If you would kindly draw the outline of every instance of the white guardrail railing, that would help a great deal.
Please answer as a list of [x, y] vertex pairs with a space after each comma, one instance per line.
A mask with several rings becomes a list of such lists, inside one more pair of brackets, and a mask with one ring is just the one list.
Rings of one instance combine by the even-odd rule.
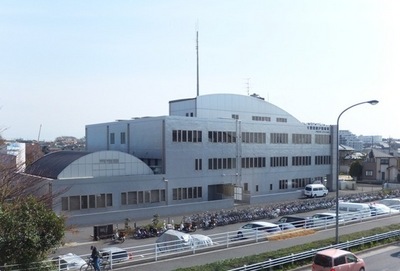
[[[261, 242], [280, 238], [271, 238], [271, 236], [277, 237], [281, 234], [285, 234], [291, 231], [297, 231], [306, 229], [319, 230], [335, 227], [336, 223], [335, 213], [333, 211], [320, 213], [328, 216], [320, 216], [314, 219], [310, 217], [301, 222], [303, 227], [280, 231], [272, 234], [261, 230], [255, 230], [251, 229], [247, 230], [240, 229], [240, 235], [239, 230], [198, 237], [196, 240], [195, 236], [198, 232], [191, 234], [193, 240], [186, 242], [181, 240], [150, 244], [125, 248], [115, 252], [110, 251], [108, 256], [104, 262], [107, 263], [107, 269], [111, 270], [115, 268], [132, 266], [136, 263], [151, 262], [157, 261], [168, 258], [180, 257], [186, 255], [200, 253], [207, 251], [223, 249], [234, 246], [239, 246], [256, 242]], [[83, 255], [68, 254], [42, 262], [40, 263], [48, 265], [50, 270], [86, 270], [86, 261], [91, 256], [87, 254]], [[258, 270], [304, 259], [315, 253], [315, 250], [306, 252], [277, 259], [269, 260], [262, 263], [250, 265], [245, 267], [233, 270]], [[352, 214], [340, 214], [339, 224], [343, 225], [390, 216], [397, 215], [400, 213], [390, 213], [382, 215], [373, 216], [367, 215], [356, 215]], [[375, 241], [394, 236], [400, 235], [399, 231], [395, 231], [384, 234], [367, 237], [340, 245], [339, 246], [346, 248], [360, 244]], [[0, 271], [19, 270], [18, 265], [9, 265], [5, 266], [0, 266]], [[36, 270], [35, 263], [32, 263], [32, 270]]]
[[292, 263], [303, 260], [310, 259], [314, 256], [316, 252], [326, 249], [331, 248], [335, 248], [348, 250], [352, 247], [361, 245], [381, 240], [400, 236], [400, 230], [399, 230], [389, 232], [361, 238], [356, 240], [344, 242], [339, 244], [308, 251], [290, 255], [284, 257], [273, 259], [269, 259], [263, 262], [257, 263], [251, 265], [247, 265], [239, 268], [231, 269], [228, 271], [259, 271], [264, 270], [275, 267], [284, 265]]

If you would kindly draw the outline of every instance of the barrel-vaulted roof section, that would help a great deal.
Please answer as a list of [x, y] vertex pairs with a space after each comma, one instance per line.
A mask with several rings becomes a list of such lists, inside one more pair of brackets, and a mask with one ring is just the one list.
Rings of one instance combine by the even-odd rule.
[[279, 107], [268, 102], [256, 95], [246, 96], [247, 95], [229, 94], [208, 94], [189, 99], [185, 99], [170, 101], [170, 116], [185, 116], [192, 115], [199, 118], [233, 118], [245, 121], [251, 121], [263, 119], [268, 120], [272, 123], [277, 122], [284, 122], [287, 124], [300, 125], [298, 124], [304, 125], [295, 117]]
[[58, 152], [53, 152], [46, 155], [36, 161], [26, 168], [25, 172], [34, 175], [48, 178], [57, 179], [57, 176], [70, 164], [74, 161], [86, 155], [90, 154], [90, 152], [65, 151], [64, 151], [56, 151]]
[[[254, 116], [268, 116], [278, 118], [286, 118], [288, 123], [300, 124], [300, 121], [283, 109], [257, 97], [234, 94], [210, 94], [197, 97], [197, 102], [196, 106], [198, 117], [202, 117], [202, 112], [209, 115], [213, 111], [217, 115], [224, 112], [235, 113], [249, 117]], [[207, 118], [211, 116], [203, 116]]]
[[43, 177], [55, 179], [84, 178], [111, 176], [147, 175], [151, 175], [154, 174], [150, 167], [147, 166], [143, 161], [132, 155], [123, 152], [115, 151], [83, 152], [65, 151], [60, 151], [58, 152], [50, 153], [35, 162], [27, 168], [26, 173]]

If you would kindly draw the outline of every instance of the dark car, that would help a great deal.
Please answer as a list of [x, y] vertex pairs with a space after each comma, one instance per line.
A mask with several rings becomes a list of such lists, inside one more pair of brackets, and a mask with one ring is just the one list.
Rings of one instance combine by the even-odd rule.
[[296, 227], [297, 228], [307, 228], [307, 223], [308, 225], [309, 218], [305, 217], [293, 216], [282, 216], [279, 220], [275, 222], [275, 224], [290, 223]]

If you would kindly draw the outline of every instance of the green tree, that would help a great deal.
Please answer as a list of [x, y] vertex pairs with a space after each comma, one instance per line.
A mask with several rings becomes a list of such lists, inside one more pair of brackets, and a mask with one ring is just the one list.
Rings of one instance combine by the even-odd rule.
[[359, 161], [355, 161], [350, 165], [349, 174], [351, 177], [360, 179], [362, 176], [362, 170], [363, 168]]
[[0, 204], [0, 266], [5, 265], [18, 264], [23, 267], [27, 267], [33, 262], [43, 261], [50, 250], [60, 245], [64, 236], [65, 224], [64, 219], [58, 216], [42, 202], [33, 197], [28, 197], [15, 202]]

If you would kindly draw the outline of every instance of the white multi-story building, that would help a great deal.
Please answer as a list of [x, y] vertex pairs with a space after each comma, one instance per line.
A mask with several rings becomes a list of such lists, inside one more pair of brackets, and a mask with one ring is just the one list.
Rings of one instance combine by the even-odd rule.
[[[87, 153], [81, 154], [78, 164], [51, 177], [59, 180], [58, 187], [65, 187], [69, 184], [71, 188], [61, 195], [61, 204], [58, 210], [80, 218], [106, 212], [119, 218], [149, 216], [149, 212], [164, 214], [175, 212], [185, 213], [221, 207], [222, 208], [232, 207], [234, 202], [262, 203], [285, 192], [299, 191], [306, 185], [313, 182], [328, 180], [327, 186], [332, 190], [332, 169], [336, 168], [336, 141], [332, 135], [336, 133], [336, 126], [316, 125], [308, 125], [301, 122], [284, 110], [257, 97], [227, 94], [213, 94], [187, 99], [169, 101], [169, 116], [145, 117], [90, 125], [86, 125], [86, 143]], [[91, 212], [87, 207], [90, 194], [97, 195], [105, 194], [103, 201], [107, 202]], [[126, 170], [126, 159], [142, 163], [140, 171]], [[96, 178], [101, 180], [89, 190], [83, 187], [96, 182]], [[78, 183], [80, 188], [73, 188]], [[107, 152], [113, 153], [107, 157]]]

